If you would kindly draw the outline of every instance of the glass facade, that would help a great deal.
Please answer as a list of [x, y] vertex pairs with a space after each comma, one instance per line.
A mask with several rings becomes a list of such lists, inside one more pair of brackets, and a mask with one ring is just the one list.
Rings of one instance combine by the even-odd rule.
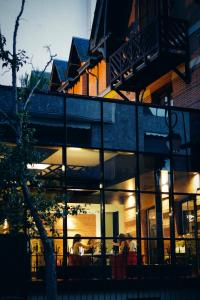
[[[57, 265], [72, 268], [77, 265], [103, 268], [105, 278], [124, 279], [131, 274], [131, 266], [142, 265], [176, 265], [191, 264], [196, 273], [199, 265], [199, 257], [198, 253], [200, 230], [200, 160], [199, 152], [200, 148], [198, 129], [200, 120], [199, 112], [166, 107], [158, 107], [145, 104], [129, 103], [65, 96], [60, 97], [63, 102], [59, 118], [49, 122], [50, 116], [47, 111], [43, 124], [37, 125], [37, 130], [46, 128], [46, 137], [42, 144], [40, 138], [37, 148], [41, 155], [41, 166], [36, 166], [33, 171], [45, 184], [47, 200], [53, 197], [59, 197], [66, 213], [63, 218], [56, 220], [52, 228], [48, 228], [49, 238], [53, 238]], [[39, 238], [35, 236], [31, 239], [32, 269], [34, 275], [44, 265], [43, 252]], [[82, 212], [76, 215], [67, 215], [67, 208], [80, 205]], [[74, 248], [74, 237], [80, 234], [78, 250]], [[94, 275], [91, 270], [92, 278], [103, 276], [101, 271]], [[128, 265], [130, 272], [125, 271]], [[52, 134], [57, 136], [54, 141]], [[125, 252], [126, 260], [122, 257]], [[56, 104], [54, 109], [56, 113]]]

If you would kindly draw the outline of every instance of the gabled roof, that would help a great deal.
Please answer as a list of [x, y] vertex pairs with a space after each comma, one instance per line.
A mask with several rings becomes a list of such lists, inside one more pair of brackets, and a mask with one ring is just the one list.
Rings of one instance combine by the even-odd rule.
[[89, 52], [95, 52], [102, 45], [104, 41], [109, 39], [109, 55], [123, 43], [125, 39], [127, 32], [129, 20], [132, 10], [133, 0], [124, 0], [126, 1], [118, 0], [97, 0], [96, 5], [92, 27], [90, 39]]
[[81, 67], [82, 63], [83, 63], [89, 60], [88, 51], [89, 44], [89, 40], [81, 38], [75, 37], [73, 37], [72, 40], [69, 57], [67, 70], [66, 74], [67, 78], [74, 78], [78, 75], [78, 71], [77, 70]]
[[55, 67], [60, 81], [65, 81], [66, 79], [67, 62], [67, 61], [56, 59], [54, 60], [53, 61], [53, 66]]
[[89, 40], [87, 39], [85, 39], [77, 37], [73, 37], [72, 42], [72, 46], [74, 45], [76, 49], [78, 55], [81, 62], [86, 62], [89, 58], [88, 54]]

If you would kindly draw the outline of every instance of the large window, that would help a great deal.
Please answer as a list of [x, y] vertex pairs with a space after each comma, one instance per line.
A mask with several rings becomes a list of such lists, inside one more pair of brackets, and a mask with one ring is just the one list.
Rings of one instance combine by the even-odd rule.
[[66, 182], [68, 187], [81, 188], [99, 188], [100, 180], [100, 155], [99, 150], [95, 149], [88, 149], [82, 148], [68, 147], [66, 151], [67, 165], [67, 182]]
[[113, 150], [117, 149], [121, 150], [134, 151], [136, 147], [136, 137], [135, 132], [136, 128], [135, 117], [135, 107], [131, 105], [127, 105], [123, 104], [123, 105], [116, 103], [109, 103], [104, 102], [103, 105], [103, 122], [104, 128], [103, 126], [104, 132], [104, 148]]

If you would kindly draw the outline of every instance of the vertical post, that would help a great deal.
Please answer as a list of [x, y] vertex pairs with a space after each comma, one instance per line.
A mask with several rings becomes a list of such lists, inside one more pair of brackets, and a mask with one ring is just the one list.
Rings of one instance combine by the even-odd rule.
[[[105, 234], [106, 234], [105, 227], [105, 204], [104, 185], [104, 134], [103, 136], [104, 132], [103, 124], [104, 126], [103, 117], [103, 101], [100, 101], [100, 127], [101, 125], [100, 132], [101, 136], [100, 155], [100, 166], [101, 170], [100, 179], [100, 193], [101, 213], [101, 249], [102, 261], [104, 269], [105, 271], [106, 267], [106, 241]], [[103, 277], [106, 275], [106, 272], [104, 272]]]
[[[139, 95], [140, 97], [140, 92], [141, 91], [137, 90], [135, 92], [135, 99], [136, 103], [139, 103], [140, 102]], [[137, 106], [136, 107], [137, 109]]]
[[63, 107], [64, 111], [63, 115], [64, 121], [64, 145], [62, 148], [62, 165], [64, 166], [63, 175], [63, 185], [64, 203], [63, 226], [63, 266], [66, 267], [67, 265], [67, 208], [66, 189], [66, 181], [67, 173], [66, 175], [67, 169], [67, 159], [66, 155], [67, 139], [67, 97], [64, 96], [63, 99], [64, 103]]
[[196, 200], [197, 202], [196, 196], [194, 200], [194, 214], [195, 230], [194, 236], [195, 238], [195, 265], [194, 270], [196, 275], [198, 275], [198, 266], [199, 262], [198, 247], [199, 249], [198, 244], [198, 230], [197, 215], [197, 205]]
[[169, 206], [170, 226], [170, 236], [171, 260], [171, 264], [175, 264], [176, 263], [175, 246], [175, 229], [174, 214], [175, 210], [174, 205], [174, 193], [173, 195], [174, 189], [174, 178], [173, 174], [174, 170], [173, 151], [172, 140], [172, 125], [171, 110], [169, 106], [167, 110], [168, 111], [168, 115], [169, 133], [169, 139], [170, 159], [170, 175], [169, 194]]
[[135, 119], [136, 125], [135, 123], [136, 129], [136, 176], [135, 180], [136, 198], [136, 225], [137, 245], [137, 262], [140, 266], [142, 264], [141, 245], [141, 219], [140, 212], [141, 214], [140, 207], [140, 171], [139, 152], [139, 125], [138, 106], [136, 102], [135, 109]]
[[157, 250], [158, 256], [157, 256], [159, 265], [164, 263], [164, 255], [163, 236], [163, 230], [162, 211], [162, 205], [161, 188], [160, 190], [161, 184], [161, 171], [159, 170], [155, 170], [154, 173], [155, 189], [156, 195], [155, 193], [156, 211], [156, 224], [157, 242]]

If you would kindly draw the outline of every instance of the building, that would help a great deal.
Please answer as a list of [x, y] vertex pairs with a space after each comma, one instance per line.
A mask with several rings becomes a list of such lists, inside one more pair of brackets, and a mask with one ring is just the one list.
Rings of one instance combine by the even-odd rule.
[[[79, 204], [86, 212], [78, 215], [69, 215], [57, 221], [48, 233], [54, 240], [58, 279], [70, 290], [68, 297], [74, 297], [73, 287], [76, 292], [84, 290], [84, 295], [76, 294], [76, 297], [115, 299], [142, 299], [200, 299], [197, 290], [199, 281], [200, 251], [200, 161], [199, 157], [200, 145], [200, 112], [196, 109], [200, 104], [199, 83], [199, 57], [200, 7], [198, 1], [141, 1], [127, 0], [125, 4], [118, 0], [97, 0], [90, 41], [73, 37], [68, 63], [54, 62], [52, 72], [49, 93], [36, 93], [30, 107], [31, 121], [36, 131], [38, 153], [42, 153], [41, 165], [33, 170], [45, 184], [47, 199], [53, 197], [63, 197], [63, 203], [65, 207]], [[35, 235], [31, 239], [31, 264], [32, 278], [35, 284], [43, 278], [44, 263], [40, 239]], [[81, 255], [74, 255], [72, 245], [76, 233], [81, 235], [83, 244], [87, 244], [88, 240], [95, 239], [97, 245], [92, 253], [86, 253], [86, 249], [80, 249]], [[12, 112], [11, 88], [0, 87], [0, 103], [8, 113]], [[131, 251], [119, 254], [117, 244], [125, 241], [132, 245]], [[186, 21], [175, 17], [184, 17], [190, 21], [189, 28]], [[9, 140], [9, 133], [7, 129], [5, 139]], [[127, 235], [120, 241], [119, 234]], [[184, 288], [180, 289], [180, 282]]]

